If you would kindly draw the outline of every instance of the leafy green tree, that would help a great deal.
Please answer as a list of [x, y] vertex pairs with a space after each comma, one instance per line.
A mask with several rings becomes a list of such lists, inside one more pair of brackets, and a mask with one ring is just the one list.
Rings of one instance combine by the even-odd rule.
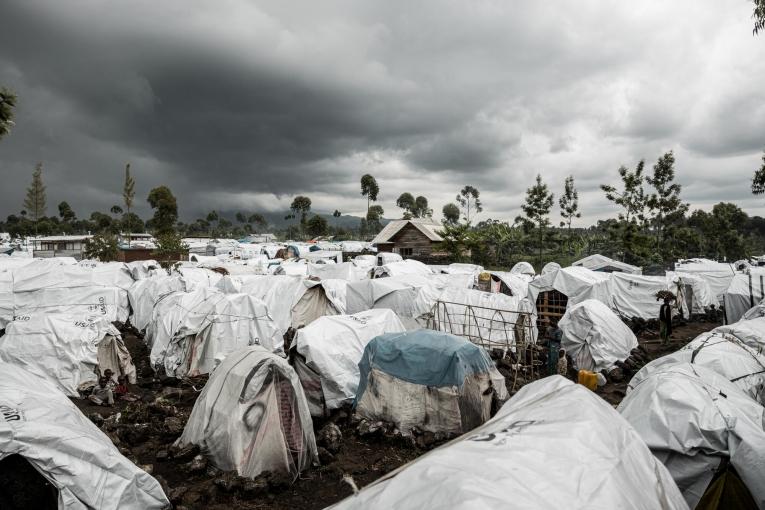
[[106, 262], [117, 261], [119, 254], [118, 239], [112, 232], [104, 231], [96, 234], [85, 242], [84, 252], [85, 258], [98, 260], [102, 262]]
[[689, 219], [688, 224], [702, 232], [705, 242], [705, 252], [709, 257], [731, 261], [745, 258], [749, 255], [749, 251], [746, 240], [741, 230], [748, 222], [748, 215], [736, 205], [731, 203], [717, 203], [709, 214], [701, 210], [694, 211]]
[[544, 232], [550, 223], [548, 218], [554, 202], [554, 197], [553, 193], [549, 192], [547, 185], [542, 182], [541, 175], [537, 174], [535, 185], [527, 189], [525, 202], [521, 207], [529, 222], [534, 223], [538, 231], [538, 262], [541, 268]]
[[123, 210], [120, 206], [116, 205], [115, 205], [110, 208], [110, 212], [116, 216], [118, 216], [122, 214], [123, 212]]
[[459, 223], [460, 215], [460, 210], [458, 206], [453, 203], [448, 203], [442, 207], [443, 223], [449, 225], [455, 225]]
[[131, 209], [134, 203], [135, 193], [135, 181], [130, 172], [130, 163], [127, 163], [125, 170], [125, 177], [122, 194], [125, 207], [127, 212], [126, 216], [131, 218], [127, 221], [123, 221], [124, 228], [128, 235], [128, 245], [130, 248], [131, 242], [131, 235], [134, 231], [131, 227], [134, 223], [131, 214]]
[[311, 199], [305, 196], [296, 196], [293, 200], [290, 207], [291, 215], [290, 215], [293, 219], [299, 215], [300, 220], [299, 220], [301, 231], [305, 233], [305, 230], [307, 215], [311, 209]]
[[367, 232], [373, 234], [377, 234], [382, 229], [381, 220], [384, 214], [384, 211], [382, 207], [378, 205], [374, 205], [369, 208], [366, 219], [366, 223], [365, 227]]
[[315, 238], [327, 235], [329, 231], [329, 226], [327, 220], [323, 217], [319, 215], [315, 214], [306, 222], [306, 230], [308, 234], [311, 238]]
[[753, 194], [758, 195], [765, 193], [765, 151], [762, 157], [762, 163], [760, 168], [755, 171], [752, 182], [751, 188]]
[[379, 188], [378, 184], [376, 180], [371, 174], [366, 174], [361, 177], [361, 195], [367, 197], [367, 212], [369, 211], [370, 203], [376, 201], [379, 193]]
[[415, 200], [414, 196], [408, 192], [403, 192], [398, 198], [396, 202], [397, 207], [404, 209], [403, 219], [410, 219], [413, 217], [412, 212], [416, 207]]
[[613, 186], [609, 185], [601, 185], [600, 187], [605, 193], [607, 199], [622, 207], [625, 211], [619, 213], [619, 218], [628, 222], [633, 221], [637, 221], [641, 223], [645, 221], [646, 196], [643, 187], [644, 175], [643, 177], [644, 166], [644, 162], [642, 159], [638, 164], [634, 172], [630, 172], [624, 165], [617, 170], [622, 181], [622, 190], [620, 191]]
[[565, 179], [564, 186], [564, 191], [559, 200], [560, 214], [563, 219], [560, 223], [560, 227], [566, 227], [568, 232], [567, 238], [569, 252], [571, 249], [571, 226], [573, 218], [580, 218], [581, 214], [579, 211], [578, 192], [574, 185], [574, 180], [573, 176], [569, 176]]
[[7, 88], [0, 88], [0, 139], [9, 134], [14, 124], [13, 120], [14, 118], [14, 109], [17, 103], [17, 96]]
[[123, 231], [128, 233], [129, 235], [135, 232], [142, 232], [145, 228], [144, 223], [141, 219], [136, 213], [131, 212], [125, 214], [122, 219], [120, 223], [120, 229]]
[[236, 221], [243, 224], [246, 223], [247, 223], [247, 219], [246, 215], [242, 212], [237, 212], [235, 216]]
[[756, 36], [760, 32], [765, 30], [765, 0], [754, 0], [754, 7], [753, 18], [755, 22], [754, 25], [753, 32]]
[[63, 222], [67, 223], [71, 223], [76, 219], [76, 215], [70, 206], [66, 201], [62, 201], [58, 206], [59, 216]]
[[338, 225], [338, 221], [342, 214], [339, 210], [335, 209], [332, 215], [335, 219], [335, 228], [337, 231]]
[[175, 225], [178, 219], [178, 211], [176, 199], [168, 187], [163, 185], [155, 188], [151, 190], [147, 198], [148, 203], [154, 211], [154, 215], [150, 222], [157, 235], [162, 235], [175, 233]]
[[152, 257], [166, 270], [168, 274], [171, 274], [173, 269], [180, 265], [180, 261], [183, 260], [188, 252], [189, 247], [183, 241], [180, 235], [173, 230], [165, 230], [155, 235], [155, 249], [152, 253]]
[[432, 209], [430, 209], [427, 198], [423, 196], [417, 196], [415, 200], [414, 208], [411, 212], [414, 218], [428, 218], [432, 217]]
[[26, 197], [23, 203], [24, 208], [31, 216], [32, 220], [35, 224], [35, 232], [37, 232], [37, 222], [45, 215], [46, 205], [46, 188], [43, 183], [42, 176], [42, 163], [38, 163], [33, 173], [32, 182], [26, 193]]
[[[674, 182], [675, 174], [674, 167], [675, 159], [672, 151], [664, 154], [653, 167], [653, 175], [646, 177], [646, 181], [655, 191], [647, 197], [646, 204], [652, 215], [650, 219], [655, 229], [657, 245], [660, 251], [666, 252], [671, 246], [664, 247], [663, 243], [666, 232], [670, 227], [680, 223], [688, 209], [688, 204], [681, 201], [680, 196], [681, 186]], [[665, 252], [665, 261], [669, 258]]]
[[480, 199], [480, 191], [471, 185], [465, 185], [456, 197], [456, 201], [460, 205], [464, 212], [464, 219], [469, 224], [471, 220], [471, 214], [475, 215], [482, 212], [483, 208]]

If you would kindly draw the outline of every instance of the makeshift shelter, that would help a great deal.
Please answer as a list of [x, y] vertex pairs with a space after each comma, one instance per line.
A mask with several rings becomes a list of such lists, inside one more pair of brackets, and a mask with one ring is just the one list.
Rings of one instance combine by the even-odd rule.
[[132, 313], [130, 317], [130, 322], [139, 332], [144, 331], [149, 324], [154, 307], [158, 301], [167, 295], [176, 292], [184, 292], [188, 290], [186, 280], [182, 277], [178, 275], [170, 276], [160, 274], [155, 276], [138, 280], [128, 289], [128, 297], [131, 307]]
[[58, 314], [45, 314], [29, 316], [18, 316], [7, 325], [6, 332], [0, 339], [0, 360], [23, 368], [32, 373], [50, 381], [68, 396], [78, 397], [78, 389], [89, 383], [94, 384], [106, 369], [110, 369], [117, 375], [125, 375], [131, 383], [136, 383], [136, 369], [117, 329], [104, 318], [76, 317]]
[[569, 298], [575, 298], [581, 293], [587, 291], [600, 282], [607, 281], [611, 275], [592, 271], [582, 267], [566, 267], [540, 276], [530, 282], [528, 299], [535, 304], [537, 317], [537, 326], [542, 327], [547, 320], [556, 320], [561, 318], [565, 312], [568, 305]]
[[320, 317], [304, 328], [298, 329], [292, 347], [293, 364], [306, 394], [312, 415], [321, 416], [330, 410], [338, 408], [353, 401], [359, 384], [359, 364], [365, 347], [371, 339], [382, 334], [404, 332], [405, 327], [393, 311], [385, 309], [374, 309], [352, 315], [340, 315]]
[[765, 507], [765, 437], [762, 422], [764, 408], [722, 375], [702, 366], [677, 362], [651, 374], [635, 385], [618, 407], [619, 412], [635, 429], [658, 459], [665, 464], [681, 491], [690, 508], [733, 508], [734, 502], [739, 502], [741, 508]]
[[509, 272], [499, 271], [490, 271], [491, 283], [491, 292], [496, 293], [500, 293], [511, 296], [516, 296], [525, 298], [528, 294], [529, 279], [524, 275], [514, 274]]
[[481, 508], [556, 509], [562, 508], [591, 509], [629, 508], [636, 510], [687, 510], [687, 505], [667, 470], [654, 456], [633, 428], [607, 403], [592, 392], [559, 376], [553, 376], [526, 385], [500, 409], [496, 416], [482, 426], [396, 470], [332, 507], [333, 510], [402, 510], [426, 508], [471, 509]]
[[731, 334], [713, 331], [702, 334], [676, 352], [661, 357], [652, 361], [640, 369], [632, 378], [628, 387], [628, 392], [650, 375], [670, 365], [684, 363], [701, 366], [714, 371], [733, 383], [742, 391], [762, 404], [765, 403], [765, 356], [761, 352], [746, 345], [740, 340]]
[[542, 275], [543, 275], [554, 272], [562, 268], [561, 267], [557, 262], [548, 262], [548, 263], [544, 265], [540, 273]]
[[746, 312], [757, 304], [765, 299], [765, 272], [759, 271], [743, 274], [736, 274], [732, 279], [722, 298], [724, 309], [725, 324], [730, 324], [738, 321]]
[[155, 307], [146, 337], [151, 348], [150, 361], [155, 370], [162, 368], [168, 376], [175, 377], [192, 376], [210, 373], [219, 361], [235, 351], [251, 345], [261, 345], [270, 352], [283, 353], [283, 338], [268, 313], [265, 303], [251, 295], [225, 293], [219, 289], [202, 287], [189, 292], [176, 292], [161, 299]]
[[735, 267], [731, 264], [717, 262], [705, 259], [689, 259], [679, 261], [675, 263], [675, 272], [682, 274], [689, 273], [703, 278], [711, 288], [714, 298], [721, 301], [724, 293], [730, 285], [731, 281], [736, 274]]
[[234, 470], [241, 476], [253, 478], [265, 471], [286, 472], [296, 478], [300, 472], [319, 460], [310, 413], [298, 376], [285, 360], [258, 346], [252, 346], [230, 354], [213, 373], [197, 399], [182, 435], [176, 445], [198, 444], [216, 467], [225, 471]]
[[409, 259], [403, 261], [390, 263], [374, 268], [373, 277], [375, 278], [388, 277], [393, 277], [410, 275], [427, 276], [435, 273], [425, 264], [416, 260]]
[[[169, 508], [170, 504], [159, 483], [152, 477], [123, 456], [108, 437], [71, 402], [53, 383], [12, 364], [0, 362], [0, 461], [14, 455], [20, 455], [54, 486], [58, 494], [58, 509], [140, 510]], [[35, 490], [38, 488], [19, 485], [20, 489]]]
[[562, 332], [562, 339], [561, 346], [572, 359], [575, 368], [599, 372], [603, 370], [609, 370], [614, 367], [617, 361], [623, 361], [629, 357], [631, 350], [638, 347], [638, 342], [634, 334], [627, 325], [602, 302], [595, 300], [586, 300], [576, 305], [570, 306], [558, 324]]
[[731, 324], [720, 326], [712, 330], [712, 332], [732, 335], [746, 345], [760, 352], [765, 351], [765, 317], [758, 317], [753, 319], [739, 321]]
[[377, 253], [376, 258], [377, 262], [376, 263], [377, 266], [383, 266], [392, 263], [404, 261], [400, 254], [396, 253], [387, 252], [383, 252], [385, 251]]
[[638, 275], [642, 274], [642, 269], [636, 266], [612, 259], [603, 255], [598, 254], [594, 254], [585, 257], [571, 264], [571, 266], [580, 266], [595, 271], [610, 273], [619, 272]]
[[393, 422], [403, 435], [410, 435], [414, 427], [425, 431], [458, 434], [472, 429], [489, 419], [493, 398], [504, 401], [508, 396], [504, 378], [497, 370], [486, 350], [464, 339], [450, 334], [429, 330], [422, 329], [403, 333], [390, 333], [376, 337], [367, 344], [359, 364], [360, 376], [355, 405], [358, 416], [371, 421]]
[[338, 264], [317, 264], [309, 263], [307, 267], [307, 272], [308, 276], [312, 276], [321, 279], [340, 279], [350, 281], [355, 281], [369, 278], [369, 268], [360, 267], [352, 262], [346, 262]]
[[523, 261], [517, 263], [511, 268], [510, 273], [513, 274], [517, 274], [524, 275], [530, 278], [536, 277], [536, 273], [533, 267], [530, 263]]

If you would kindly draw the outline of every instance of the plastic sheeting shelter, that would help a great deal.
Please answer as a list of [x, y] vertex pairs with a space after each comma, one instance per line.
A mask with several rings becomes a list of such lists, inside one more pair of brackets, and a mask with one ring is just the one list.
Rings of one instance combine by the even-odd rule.
[[416, 510], [427, 508], [462, 510], [504, 508], [533, 509], [597, 509], [628, 508], [636, 510], [686, 510], [687, 506], [666, 468], [654, 456], [632, 427], [606, 402], [590, 391], [559, 376], [553, 376], [527, 385], [502, 407], [494, 418], [480, 427], [402, 467], [334, 506], [332, 510]]
[[513, 274], [520, 274], [532, 278], [536, 275], [536, 273], [533, 267], [529, 262], [522, 261], [517, 263], [511, 268], [510, 273]]
[[702, 334], [681, 349], [675, 352], [654, 360], [641, 368], [633, 377], [628, 386], [629, 392], [644, 379], [670, 365], [681, 363], [687, 363], [707, 368], [721, 375], [733, 383], [741, 390], [760, 403], [765, 403], [765, 356], [758, 351], [747, 346], [733, 335], [719, 332], [708, 332]]
[[639, 267], [612, 259], [603, 255], [597, 254], [593, 254], [570, 264], [573, 266], [580, 266], [595, 271], [606, 272], [611, 273], [616, 272], [620, 272], [639, 275], [642, 274], [642, 269]]
[[732, 279], [728, 287], [723, 295], [723, 303], [725, 310], [725, 323], [730, 324], [736, 322], [745, 315], [747, 311], [754, 307], [761, 301], [765, 300], [765, 273], [760, 272], [753, 274], [736, 274]]
[[5, 335], [0, 338], [0, 360], [21, 367], [34, 374], [53, 383], [59, 390], [72, 397], [78, 396], [78, 389], [85, 383], [96, 383], [99, 377], [106, 369], [110, 369], [117, 375], [125, 375], [132, 384], [136, 382], [136, 369], [117, 329], [102, 317], [93, 319], [54, 314], [30, 316], [20, 316], [8, 324]]
[[[759, 508], [765, 507], [765, 431], [762, 424], [764, 408], [723, 376], [705, 367], [680, 362], [666, 367], [641, 380], [619, 405], [618, 410], [637, 431], [657, 458], [665, 464], [690, 507], [695, 508], [709, 488], [717, 470], [729, 462], [745, 485]], [[727, 508], [722, 502], [718, 508]]]
[[603, 370], [609, 370], [614, 366], [616, 361], [622, 361], [629, 357], [631, 350], [638, 347], [637, 339], [629, 327], [604, 304], [596, 300], [586, 300], [570, 307], [558, 324], [563, 334], [561, 345], [571, 357], [575, 368], [599, 372]]
[[735, 323], [717, 327], [711, 332], [728, 334], [733, 336], [748, 346], [760, 352], [765, 351], [765, 317], [759, 317], [748, 320], [742, 320]]
[[198, 444], [217, 467], [223, 470], [236, 470], [239, 475], [252, 478], [265, 471], [286, 472], [296, 478], [301, 471], [319, 460], [310, 414], [298, 376], [285, 360], [268, 352], [259, 346], [253, 346], [229, 355], [213, 373], [197, 400], [178, 444]]
[[501, 293], [513, 296], [524, 298], [528, 295], [529, 279], [524, 275], [514, 274], [509, 272], [499, 271], [490, 271], [492, 283], [491, 291], [494, 293]]
[[425, 264], [416, 260], [410, 259], [391, 263], [390, 263], [374, 268], [374, 278], [387, 277], [400, 277], [409, 275], [426, 276], [433, 274], [433, 271]]
[[331, 410], [352, 402], [355, 398], [359, 382], [359, 370], [358, 365], [367, 344], [371, 339], [382, 334], [404, 332], [405, 327], [393, 311], [385, 309], [377, 309], [350, 315], [341, 315], [321, 317], [306, 327], [298, 330], [292, 348], [300, 355], [293, 362], [307, 396], [312, 415], [320, 416]]
[[355, 404], [358, 415], [371, 421], [393, 422], [404, 435], [409, 435], [415, 426], [426, 431], [458, 434], [474, 428], [489, 419], [493, 397], [503, 402], [508, 396], [504, 378], [497, 370], [486, 351], [464, 339], [445, 333], [422, 329], [405, 333], [392, 333], [379, 336], [368, 343], [359, 364], [360, 376]]
[[146, 338], [151, 347], [150, 362], [155, 369], [163, 368], [168, 376], [182, 377], [210, 373], [221, 359], [233, 352], [248, 346], [258, 344], [272, 352], [283, 353], [283, 337], [270, 317], [264, 303], [256, 298], [246, 294], [228, 294], [213, 288], [199, 288], [189, 293], [179, 292], [166, 296], [155, 308]]
[[691, 259], [675, 262], [675, 272], [680, 273], [689, 273], [703, 278], [709, 285], [716, 300], [721, 301], [724, 294], [731, 282], [736, 272], [734, 265], [726, 263], [722, 263], [703, 259]]
[[58, 490], [58, 509], [71, 509], [136, 510], [169, 508], [170, 504], [157, 481], [120, 454], [109, 438], [78, 410], [74, 404], [50, 382], [40, 378], [16, 366], [0, 362], [0, 460], [14, 454], [21, 455]]
[[187, 283], [183, 278], [177, 275], [173, 276], [159, 275], [152, 277], [141, 279], [134, 282], [132, 286], [128, 289], [128, 296], [132, 312], [130, 319], [131, 324], [139, 331], [144, 331], [149, 324], [154, 307], [159, 300], [168, 295], [175, 292], [183, 292], [187, 291]]

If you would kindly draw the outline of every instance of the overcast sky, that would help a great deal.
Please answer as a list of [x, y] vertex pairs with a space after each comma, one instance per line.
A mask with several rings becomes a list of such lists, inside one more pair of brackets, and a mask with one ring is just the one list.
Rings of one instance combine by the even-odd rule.
[[616, 214], [597, 185], [616, 182], [619, 165], [633, 166], [643, 157], [650, 167], [663, 152], [674, 149], [684, 198], [694, 207], [708, 208], [718, 201], [733, 201], [752, 214], [765, 214], [765, 197], [752, 197], [748, 185], [765, 146], [765, 35], [752, 36], [751, 4], [748, 0], [603, 1], [325, 1], [315, 2], [227, 0], [214, 1], [3, 0], [0, 4], [0, 85], [10, 86], [19, 96], [15, 128], [0, 144], [0, 216], [18, 212], [35, 163], [43, 161], [50, 215], [60, 200], [67, 200], [81, 217], [120, 203], [125, 162], [132, 163], [140, 215], [149, 216], [145, 198], [152, 186], [167, 184], [177, 196], [182, 219], [192, 219], [211, 209], [262, 211], [286, 209], [296, 193], [310, 196], [315, 210], [362, 214], [367, 204], [358, 191], [361, 174], [372, 173], [381, 187], [379, 201], [389, 217], [401, 216], [394, 199], [403, 191], [426, 195], [437, 212], [467, 183], [479, 187], [486, 210], [478, 218], [513, 219], [537, 172], [545, 179], [558, 197], [566, 175], [573, 175], [580, 191], [581, 225]]

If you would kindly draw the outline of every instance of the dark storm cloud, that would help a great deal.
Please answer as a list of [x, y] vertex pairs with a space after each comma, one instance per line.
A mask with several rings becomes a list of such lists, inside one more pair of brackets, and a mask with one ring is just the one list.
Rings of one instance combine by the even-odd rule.
[[[317, 209], [353, 212], [365, 208], [357, 188], [359, 175], [371, 171], [382, 184], [381, 204], [392, 214], [396, 196], [403, 191], [427, 194], [436, 211], [467, 183], [483, 188], [488, 216], [513, 218], [527, 187], [539, 172], [556, 192], [565, 176], [573, 173], [588, 200], [587, 220], [609, 212], [597, 187], [623, 163], [631, 167], [642, 157], [652, 162], [663, 150], [678, 150], [678, 178], [699, 201], [706, 203], [705, 186], [722, 166], [742, 180], [751, 173], [764, 133], [762, 40], [752, 40], [746, 4], [730, 0], [698, 13], [690, 0], [669, 7], [657, 1], [640, 10], [593, 1], [573, 5], [523, 2], [323, 2], [315, 4], [226, 0], [212, 4], [184, 2], [7, 1], [0, 4], [0, 83], [13, 87], [20, 95], [16, 129], [0, 143], [0, 215], [17, 211], [34, 163], [44, 161], [50, 211], [64, 198], [82, 215], [118, 203], [124, 163], [130, 161], [143, 197], [154, 185], [167, 184], [176, 192], [186, 219], [209, 209], [280, 209], [297, 193], [311, 195]], [[747, 199], [746, 186], [725, 188], [726, 200]]]

